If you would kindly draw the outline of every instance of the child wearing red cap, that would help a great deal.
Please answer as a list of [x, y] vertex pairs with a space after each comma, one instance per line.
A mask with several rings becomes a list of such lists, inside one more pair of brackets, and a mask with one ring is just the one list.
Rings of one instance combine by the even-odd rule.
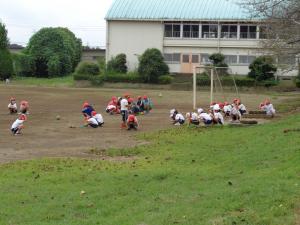
[[129, 104], [127, 98], [128, 100], [130, 96], [127, 94], [125, 94], [123, 99], [120, 101], [121, 113], [122, 117], [122, 121], [121, 128], [126, 128], [126, 123], [128, 116]]
[[29, 105], [28, 101], [22, 100], [20, 103], [20, 112], [25, 114], [29, 114], [28, 109], [29, 111]]
[[93, 107], [87, 102], [84, 102], [82, 110], [83, 115], [85, 118], [89, 118], [92, 117], [92, 112], [95, 111]]
[[13, 96], [10, 100], [10, 103], [8, 105], [9, 113], [12, 114], [16, 114], [18, 111], [17, 102], [16, 104], [16, 100]]
[[21, 131], [24, 127], [23, 123], [24, 125], [24, 123], [27, 119], [26, 112], [24, 113], [22, 113], [14, 122], [11, 127], [11, 131], [13, 135], [20, 135], [21, 133]]
[[276, 112], [275, 108], [274, 108], [273, 104], [271, 104], [270, 100], [266, 100], [262, 107], [261, 108], [262, 110], [266, 112], [267, 115], [274, 117]]
[[149, 98], [145, 95], [144, 97], [143, 95], [143, 100], [144, 112], [147, 114], [152, 110], [153, 106], [153, 104], [150, 98]]
[[132, 129], [137, 130], [138, 126], [139, 126], [138, 121], [136, 117], [133, 112], [130, 112], [129, 116], [128, 117], [126, 123], [127, 121], [127, 129], [130, 130]]
[[99, 127], [102, 127], [104, 123], [104, 120], [101, 114], [97, 113], [94, 111], [92, 112], [92, 116], [98, 123]]
[[231, 110], [232, 108], [232, 104], [231, 106], [228, 102], [224, 102], [223, 113], [224, 111], [225, 117], [229, 117], [230, 115]]
[[106, 112], [112, 115], [115, 114], [119, 114], [120, 112], [120, 110], [118, 108], [118, 101], [117, 97], [112, 97], [111, 101], [108, 104], [106, 110]]

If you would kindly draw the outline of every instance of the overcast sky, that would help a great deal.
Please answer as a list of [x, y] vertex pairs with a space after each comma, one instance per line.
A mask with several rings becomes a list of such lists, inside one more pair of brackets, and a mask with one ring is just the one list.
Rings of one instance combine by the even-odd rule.
[[0, 0], [0, 20], [5, 23], [8, 30], [8, 34], [11, 43], [15, 43], [25, 45], [34, 32], [38, 31], [42, 27], [50, 27], [48, 26], [56, 27], [58, 26], [67, 27], [74, 32], [76, 36], [82, 39], [84, 45], [105, 47], [105, 35], [106, 31], [104, 18], [113, 0], [63, 0]]

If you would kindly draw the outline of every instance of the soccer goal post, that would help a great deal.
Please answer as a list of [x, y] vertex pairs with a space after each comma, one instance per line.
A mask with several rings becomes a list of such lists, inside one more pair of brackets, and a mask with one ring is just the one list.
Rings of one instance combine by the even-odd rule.
[[[218, 74], [217, 70], [225, 69], [227, 70], [230, 68], [226, 67], [218, 67], [201, 65], [199, 66], [194, 66], [193, 69], [193, 109], [196, 110], [197, 108], [197, 73], [202, 70], [203, 72], [207, 72], [209, 74], [210, 78], [210, 103], [214, 101], [214, 82], [215, 76], [216, 76], [222, 86], [220, 78]], [[234, 77], [232, 75], [232, 78], [237, 92], [237, 88]]]

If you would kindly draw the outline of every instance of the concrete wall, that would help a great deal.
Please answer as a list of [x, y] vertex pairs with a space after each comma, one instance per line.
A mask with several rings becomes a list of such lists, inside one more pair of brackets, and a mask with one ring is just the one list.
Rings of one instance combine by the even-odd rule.
[[142, 54], [147, 48], [156, 48], [163, 51], [163, 39], [164, 27], [162, 23], [158, 22], [141, 22], [119, 21], [107, 21], [107, 51], [106, 58], [108, 61], [111, 57], [121, 53], [125, 53], [127, 57], [128, 65], [128, 69], [133, 70], [138, 67], [138, 56]]

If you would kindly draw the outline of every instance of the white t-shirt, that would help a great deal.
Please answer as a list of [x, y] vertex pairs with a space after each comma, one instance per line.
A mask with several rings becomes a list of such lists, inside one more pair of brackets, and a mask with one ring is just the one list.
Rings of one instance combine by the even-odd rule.
[[230, 114], [232, 115], [241, 117], [241, 114], [239, 110], [237, 109], [235, 108], [237, 107], [232, 107]]
[[219, 121], [223, 124], [224, 124], [224, 119], [223, 115], [219, 112], [215, 112], [214, 115], [215, 119]]
[[103, 118], [101, 114], [97, 114], [92, 118], [96, 119], [97, 122], [101, 124], [104, 122]]
[[272, 104], [268, 104], [270, 105], [265, 105], [263, 108], [264, 111], [266, 111], [266, 114], [269, 115], [274, 115], [276, 112]]
[[246, 111], [246, 108], [244, 104], [240, 104], [239, 106], [239, 110]]
[[193, 121], [197, 121], [198, 120], [198, 116], [197, 113], [192, 113], [191, 116], [191, 120]]
[[122, 112], [124, 110], [128, 110], [128, 103], [127, 99], [122, 99], [120, 103], [121, 107]]
[[22, 125], [24, 122], [24, 120], [21, 120], [17, 119], [12, 125], [11, 129], [15, 129]]
[[230, 113], [232, 108], [232, 106], [230, 105], [225, 105], [223, 109], [225, 113]]
[[204, 121], [208, 121], [212, 120], [212, 118], [209, 114], [205, 113], [201, 113], [199, 116], [200, 119]]
[[175, 116], [175, 121], [183, 120], [184, 122], [185, 119], [183, 115], [179, 113]]
[[8, 108], [11, 109], [17, 109], [17, 104], [15, 103], [13, 104], [9, 103]]
[[114, 105], [108, 105], [107, 108], [107, 110], [115, 110], [116, 108], [116, 106]]
[[98, 121], [94, 118], [92, 117], [88, 119], [89, 124], [98, 125]]

